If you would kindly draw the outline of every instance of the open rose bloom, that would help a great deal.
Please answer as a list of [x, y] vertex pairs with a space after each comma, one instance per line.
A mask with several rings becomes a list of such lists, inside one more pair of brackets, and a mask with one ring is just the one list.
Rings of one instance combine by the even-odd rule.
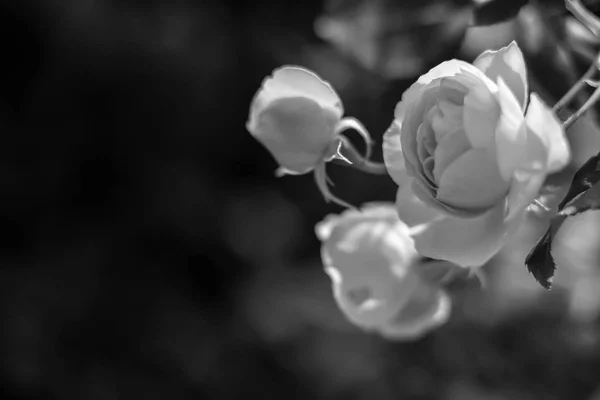
[[560, 122], [548, 106], [534, 93], [528, 96], [526, 68], [520, 48], [514, 42], [501, 50], [484, 52], [471, 64], [457, 60], [444, 62], [423, 75], [404, 94], [395, 111], [395, 120], [384, 136], [384, 157], [388, 173], [399, 185], [396, 207], [400, 218], [410, 226], [421, 227], [412, 233], [418, 253], [428, 257], [444, 260], [466, 267], [481, 266], [499, 251], [509, 235], [517, 230], [527, 207], [536, 197], [547, 175], [565, 167], [570, 159], [568, 144]]

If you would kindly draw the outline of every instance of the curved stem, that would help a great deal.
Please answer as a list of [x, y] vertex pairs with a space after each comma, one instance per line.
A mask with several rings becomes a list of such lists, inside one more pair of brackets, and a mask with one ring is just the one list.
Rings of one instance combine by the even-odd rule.
[[565, 0], [565, 5], [568, 10], [585, 26], [594, 34], [600, 38], [600, 20], [584, 6], [580, 0]]
[[558, 111], [568, 104], [581, 89], [584, 85], [585, 86], [592, 77], [598, 70], [597, 66], [594, 61], [592, 64], [582, 77], [575, 83], [561, 99], [557, 102], [553, 108], [554, 113]]
[[[584, 84], [595, 86], [594, 92], [583, 105], [583, 106], [570, 116], [563, 124], [563, 128], [566, 130], [586, 112], [589, 111], [600, 98], [600, 89], [591, 79], [596, 72], [600, 69], [600, 54], [596, 54], [588, 70], [556, 105], [552, 110], [556, 111], [565, 105]], [[588, 10], [580, 0], [565, 0], [565, 6], [573, 15], [578, 20], [596, 36], [600, 38], [600, 19]]]
[[536, 199], [533, 200], [533, 203], [537, 205], [539, 207], [546, 212], [549, 212], [550, 210], [542, 201], [536, 198]]
[[373, 141], [368, 131], [360, 121], [352, 117], [346, 117], [341, 120], [336, 127], [336, 134], [340, 134], [342, 132], [347, 129], [353, 129], [358, 132], [363, 139], [365, 143], [366, 148], [364, 158], [370, 160], [372, 152]]
[[600, 88], [596, 88], [596, 89], [590, 97], [584, 104], [581, 108], [574, 113], [563, 123], [563, 127], [565, 130], [571, 126], [574, 122], [586, 112], [593, 107], [596, 102], [600, 99]]
[[363, 157], [360, 153], [351, 143], [346, 137], [342, 137], [342, 145], [341, 149], [344, 157], [345, 157], [352, 163], [350, 164], [342, 161], [334, 160], [335, 163], [360, 170], [364, 172], [376, 175], [387, 175], [387, 170], [385, 164], [371, 161]]
[[327, 176], [326, 171], [326, 163], [322, 162], [314, 171], [314, 176], [316, 184], [319, 190], [327, 203], [331, 201], [343, 207], [350, 208], [355, 208], [354, 206], [338, 197], [334, 195], [329, 189], [328, 184], [332, 184]]

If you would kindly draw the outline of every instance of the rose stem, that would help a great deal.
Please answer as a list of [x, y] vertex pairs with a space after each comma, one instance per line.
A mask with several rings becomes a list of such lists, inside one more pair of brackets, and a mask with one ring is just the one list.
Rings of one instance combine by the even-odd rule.
[[344, 131], [348, 129], [353, 129], [358, 132], [363, 139], [366, 147], [364, 159], [370, 160], [372, 152], [373, 141], [369, 133], [362, 123], [358, 120], [352, 117], [348, 117], [341, 120], [336, 127], [336, 134], [339, 135]]
[[387, 169], [383, 163], [374, 162], [364, 158], [356, 148], [346, 138], [342, 138], [342, 154], [353, 164], [349, 164], [340, 160], [333, 160], [334, 163], [355, 168], [364, 172], [376, 175], [387, 175]]
[[568, 91], [555, 105], [552, 111], [557, 112], [570, 102], [579, 90], [585, 85], [586, 85], [588, 80], [591, 79], [598, 69], [596, 63], [594, 62], [585, 73]]
[[593, 93], [590, 97], [584, 104], [581, 108], [574, 113], [563, 123], [563, 127], [565, 130], [571, 126], [574, 122], [586, 112], [593, 107], [596, 102], [600, 99], [600, 86]]
[[600, 20], [593, 14], [582, 4], [580, 0], [565, 0], [565, 5], [568, 10], [584, 25], [595, 35], [600, 37]]
[[544, 211], [549, 212], [550, 210], [550, 208], [549, 208], [539, 200], [538, 199], [534, 199], [533, 201], [536, 205], [544, 210]]

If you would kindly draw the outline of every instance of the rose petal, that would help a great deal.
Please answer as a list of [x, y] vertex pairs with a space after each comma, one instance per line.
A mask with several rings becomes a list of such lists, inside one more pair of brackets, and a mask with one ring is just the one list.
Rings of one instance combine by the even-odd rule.
[[454, 77], [453, 79], [459, 80], [467, 87], [471, 90], [476, 87], [482, 84], [492, 93], [497, 92], [497, 88], [496, 83], [492, 80], [480, 70], [472, 66], [468, 69], [461, 69], [461, 74]]
[[436, 186], [433, 175], [433, 165], [434, 161], [432, 148], [435, 148], [435, 140], [434, 133], [428, 120], [425, 120], [418, 128], [416, 137], [417, 147], [417, 153], [418, 159], [422, 167], [424, 178], [427, 179], [429, 185], [432, 187]]
[[389, 205], [368, 208], [365, 212], [350, 211], [324, 223], [324, 229], [333, 228], [323, 236], [327, 238], [322, 247], [322, 258], [327, 272], [332, 280], [334, 295], [339, 306], [355, 324], [367, 327], [379, 325], [388, 320], [406, 303], [417, 286], [419, 278], [414, 272], [412, 265], [417, 255], [407, 226], [402, 223]]
[[426, 225], [433, 221], [438, 220], [444, 217], [444, 214], [439, 211], [434, 207], [430, 207], [416, 196], [410, 185], [399, 186], [396, 198], [396, 205], [399, 218], [408, 226], [412, 228], [413, 227], [425, 224]]
[[565, 136], [565, 133], [557, 117], [545, 103], [541, 100], [537, 94], [532, 93], [529, 106], [525, 117], [525, 121], [530, 132], [538, 137], [546, 147], [547, 151], [546, 169], [550, 173], [558, 171], [565, 167], [569, 162], [571, 156], [568, 141]]
[[431, 207], [443, 213], [449, 212], [444, 205], [438, 202], [435, 198], [436, 192], [438, 190], [434, 190], [425, 183], [423, 179], [412, 179], [410, 185], [411, 189], [418, 198], [429, 207]]
[[508, 213], [505, 220], [512, 220], [529, 205], [537, 196], [548, 174], [564, 168], [570, 160], [570, 152], [565, 134], [556, 116], [551, 111], [539, 98], [536, 94], [532, 94], [527, 114], [525, 118], [525, 136], [526, 140], [523, 148], [527, 156], [515, 170], [508, 198]]
[[436, 106], [432, 108], [427, 117], [435, 134], [435, 140], [439, 142], [448, 134], [454, 132], [458, 129], [462, 129], [463, 125], [463, 110], [462, 106], [457, 105], [452, 102], [445, 100], [440, 100]]
[[285, 66], [275, 70], [270, 78], [265, 79], [263, 86], [265, 100], [272, 98], [304, 96], [315, 101], [324, 107], [333, 109], [340, 118], [343, 114], [343, 108], [341, 100], [329, 83], [323, 80], [316, 74], [304, 68], [295, 66]]
[[499, 173], [494, 154], [487, 149], [471, 149], [457, 158], [442, 174], [438, 184], [437, 200], [443, 204], [477, 213], [488, 210], [505, 197], [509, 188], [509, 182], [502, 179]]
[[423, 256], [448, 261], [463, 267], [474, 267], [483, 265], [497, 253], [503, 245], [505, 236], [516, 230], [520, 226], [518, 218], [504, 222], [505, 207], [504, 202], [498, 204], [495, 208], [476, 218], [458, 218], [446, 216], [432, 209], [428, 211], [418, 208], [424, 204], [418, 202], [407, 186], [404, 190], [399, 189], [396, 203], [400, 218], [412, 227], [413, 235], [417, 251]]
[[445, 136], [438, 145], [434, 153], [435, 164], [433, 172], [435, 181], [439, 184], [442, 174], [446, 168], [461, 155], [470, 149], [471, 149], [471, 145], [462, 127]]
[[527, 132], [524, 121], [524, 118], [516, 99], [502, 78], [498, 78], [498, 101], [500, 105], [501, 112], [496, 129], [495, 133], [496, 153], [500, 174], [505, 180], [510, 180], [515, 169], [522, 163], [524, 158], [528, 157], [525, 148], [527, 140]]
[[308, 172], [327, 156], [326, 152], [334, 137], [334, 123], [317, 103], [304, 97], [284, 98], [275, 100], [260, 114], [254, 127], [250, 132], [267, 148], [282, 167], [299, 174]]
[[433, 190], [435, 186], [426, 176], [423, 165], [420, 160], [418, 154], [419, 142], [417, 139], [417, 132], [423, 121], [423, 116], [436, 104], [439, 92], [439, 85], [434, 83], [429, 86], [424, 88], [418, 101], [410, 104], [409, 109], [409, 113], [401, 124], [396, 118], [396, 122], [400, 124], [401, 128], [400, 136], [401, 146], [404, 154], [406, 170], [409, 176], [418, 177], [426, 182]]
[[435, 67], [425, 74], [423, 75], [408, 89], [404, 93], [401, 101], [397, 106], [395, 110], [395, 118], [400, 122], [402, 122], [406, 114], [407, 106], [419, 98], [423, 89], [432, 82], [437, 79], [443, 79], [457, 75], [465, 71], [471, 71], [476, 74], [485, 76], [483, 73], [472, 65], [460, 60], [453, 59], [442, 63]]
[[483, 52], [472, 64], [485, 73], [492, 81], [496, 81], [498, 77], [502, 77], [512, 92], [515, 96], [520, 104], [521, 110], [525, 110], [527, 102], [528, 87], [527, 82], [527, 73], [525, 61], [522, 53], [517, 43], [514, 41], [507, 46], [496, 51], [490, 50]]
[[500, 106], [494, 96], [485, 85], [481, 84], [472, 88], [466, 96], [464, 100], [463, 117], [464, 129], [467, 137], [473, 148], [482, 148], [489, 147], [494, 141], [495, 131], [500, 114]]
[[[418, 129], [425, 128], [426, 130], [425, 134], [422, 139], [424, 139], [419, 144], [423, 146], [425, 153], [432, 156], [437, 146], [436, 134], [434, 130], [432, 125], [432, 121], [428, 116], [436, 112], [432, 111], [438, 107], [433, 107], [428, 113], [428, 115]], [[417, 130], [417, 136], [419, 133]]]
[[504, 202], [493, 209], [477, 218], [465, 219], [450, 217], [434, 222], [426, 229], [422, 230], [420, 234], [414, 236], [416, 249], [420, 254], [427, 257], [445, 260], [464, 267], [477, 267], [483, 265], [501, 249], [504, 243], [504, 237], [512, 225], [504, 223]]
[[400, 124], [394, 121], [383, 136], [383, 144], [382, 146], [384, 163], [390, 177], [400, 186], [404, 185], [409, 179], [406, 171], [404, 155], [402, 149], [400, 138]]
[[434, 190], [426, 184], [424, 180], [415, 178], [411, 180], [410, 186], [415, 196], [428, 206], [442, 213], [467, 218], [472, 218], [481, 212], [479, 211], [474, 213], [473, 211], [455, 207], [437, 200], [437, 188]]
[[389, 339], [414, 339], [419, 337], [438, 327], [448, 321], [451, 313], [451, 300], [447, 294], [442, 290], [436, 287], [423, 285], [420, 289], [415, 292], [410, 300], [397, 314], [391, 321], [383, 325], [379, 330], [382, 335]]
[[332, 281], [332, 289], [334, 298], [339, 307], [350, 321], [359, 326], [367, 328], [376, 327], [388, 320], [403, 306], [403, 302], [390, 302], [388, 298], [394, 289], [392, 286], [386, 287], [383, 291], [381, 287], [374, 288], [367, 283], [355, 282], [351, 284], [345, 282], [343, 274], [337, 269], [331, 266], [326, 266], [325, 271]]
[[440, 79], [440, 88], [442, 89], [441, 93], [444, 100], [449, 102], [457, 106], [462, 106], [464, 103], [464, 98], [469, 91], [469, 87], [462, 83], [458, 80], [453, 77], [446, 77]]

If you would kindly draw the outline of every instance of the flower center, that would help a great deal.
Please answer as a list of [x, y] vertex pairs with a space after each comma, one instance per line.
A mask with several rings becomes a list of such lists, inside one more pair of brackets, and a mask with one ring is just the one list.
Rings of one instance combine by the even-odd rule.
[[444, 136], [457, 130], [463, 128], [462, 114], [462, 106], [457, 105], [445, 100], [441, 100], [432, 108], [428, 114], [432, 116], [430, 120], [432, 128], [435, 134], [435, 140], [439, 143]]
[[427, 111], [417, 132], [417, 148], [418, 156], [423, 168], [427, 184], [435, 191], [438, 185], [441, 174], [448, 165], [470, 147], [464, 131], [462, 112], [462, 106], [447, 100], [440, 100]]

